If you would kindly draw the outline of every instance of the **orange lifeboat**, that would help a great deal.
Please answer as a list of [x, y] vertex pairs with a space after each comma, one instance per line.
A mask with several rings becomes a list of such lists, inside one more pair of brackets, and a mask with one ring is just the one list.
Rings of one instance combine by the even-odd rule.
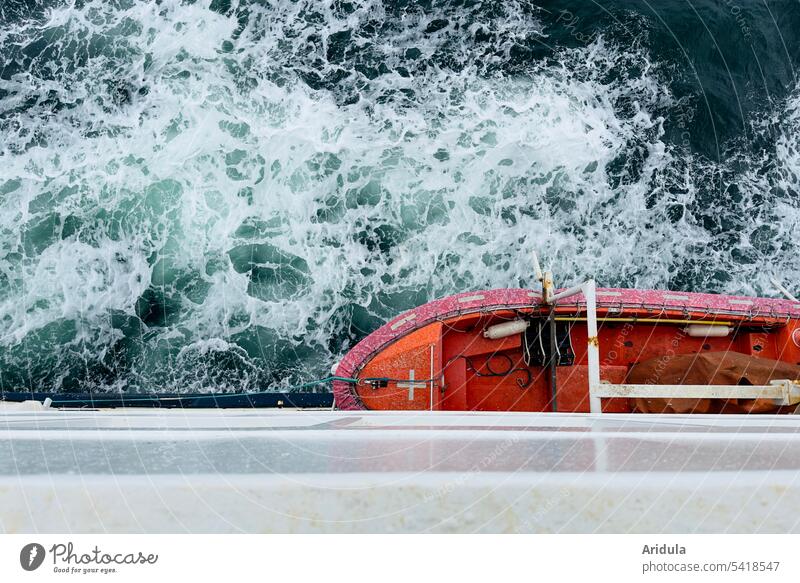
[[[337, 408], [348, 410], [388, 410], [590, 412], [595, 391], [601, 412], [784, 413], [794, 411], [800, 401], [796, 380], [800, 377], [800, 302], [696, 293], [626, 289], [597, 289], [591, 312], [582, 293], [548, 305], [537, 290], [499, 289], [463, 293], [428, 303], [400, 315], [365, 338], [349, 352], [336, 369], [336, 375], [352, 381], [336, 380], [333, 387]], [[591, 345], [595, 344], [595, 362], [599, 364], [599, 385], [590, 391]], [[589, 335], [589, 316], [596, 319], [597, 336]]]

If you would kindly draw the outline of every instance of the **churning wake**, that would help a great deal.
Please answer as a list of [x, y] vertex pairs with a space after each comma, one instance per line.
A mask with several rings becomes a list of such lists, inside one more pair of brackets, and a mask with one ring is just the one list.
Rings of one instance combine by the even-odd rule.
[[791, 286], [800, 275], [797, 259], [800, 98], [795, 84], [762, 105], [737, 132], [712, 130], [714, 99], [675, 80], [692, 79], [653, 39], [656, 20], [627, 11], [587, 32], [575, 9], [539, 7], [530, 2], [383, 2], [376, 0], [275, 2], [74, 0], [10, 4], [0, 12], [0, 389], [165, 391], [256, 390], [324, 376], [333, 361], [387, 318], [435, 297], [472, 289], [532, 285], [530, 251], [536, 249], [554, 266], [563, 285], [591, 273], [604, 285], [772, 294], [767, 279], [775, 273]]

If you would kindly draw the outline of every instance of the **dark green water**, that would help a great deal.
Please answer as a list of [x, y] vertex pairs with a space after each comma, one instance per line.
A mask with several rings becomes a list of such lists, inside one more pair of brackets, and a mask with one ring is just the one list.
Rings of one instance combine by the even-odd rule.
[[469, 289], [532, 285], [530, 251], [536, 248], [566, 285], [593, 274], [601, 285], [772, 295], [771, 274], [797, 290], [800, 150], [800, 96], [795, 69], [800, 59], [800, 5], [796, 2], [414, 2], [41, 0], [0, 4], [0, 389], [5, 390], [253, 390], [325, 376], [332, 362], [387, 318], [429, 299]]

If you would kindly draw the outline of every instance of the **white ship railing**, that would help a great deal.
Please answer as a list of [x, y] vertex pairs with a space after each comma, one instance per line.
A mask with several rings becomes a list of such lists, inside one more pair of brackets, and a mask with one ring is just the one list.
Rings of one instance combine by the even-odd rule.
[[776, 405], [795, 405], [800, 403], [800, 385], [790, 380], [774, 380], [768, 385], [660, 385], [638, 384], [615, 384], [604, 382], [589, 387], [591, 400], [590, 409], [593, 414], [602, 412], [599, 405], [599, 398], [682, 398], [733, 399], [772, 399]]

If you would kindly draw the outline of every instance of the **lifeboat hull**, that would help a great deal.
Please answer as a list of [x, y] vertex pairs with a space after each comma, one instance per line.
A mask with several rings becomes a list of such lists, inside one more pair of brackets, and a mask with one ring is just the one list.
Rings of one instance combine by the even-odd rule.
[[[522, 289], [502, 289], [459, 294], [422, 305], [393, 319], [358, 343], [337, 366], [336, 376], [358, 381], [335, 381], [333, 387], [336, 406], [344, 410], [387, 410], [589, 412], [586, 306], [581, 294], [559, 303], [553, 313], [541, 301], [541, 293]], [[601, 381], [628, 383], [633, 370], [648, 370], [651, 377], [657, 376], [684, 361], [687, 355], [743, 355], [761, 364], [760, 369], [779, 368], [785, 379], [787, 366], [800, 366], [800, 304], [788, 300], [739, 297], [708, 294], [622, 289], [597, 289]], [[602, 401], [603, 412], [786, 412], [760, 403], [727, 403], [722, 407], [709, 407], [707, 402], [689, 406], [612, 397]], [[662, 385], [657, 377], [634, 381]], [[501, 337], [486, 337], [489, 328], [496, 329]]]

